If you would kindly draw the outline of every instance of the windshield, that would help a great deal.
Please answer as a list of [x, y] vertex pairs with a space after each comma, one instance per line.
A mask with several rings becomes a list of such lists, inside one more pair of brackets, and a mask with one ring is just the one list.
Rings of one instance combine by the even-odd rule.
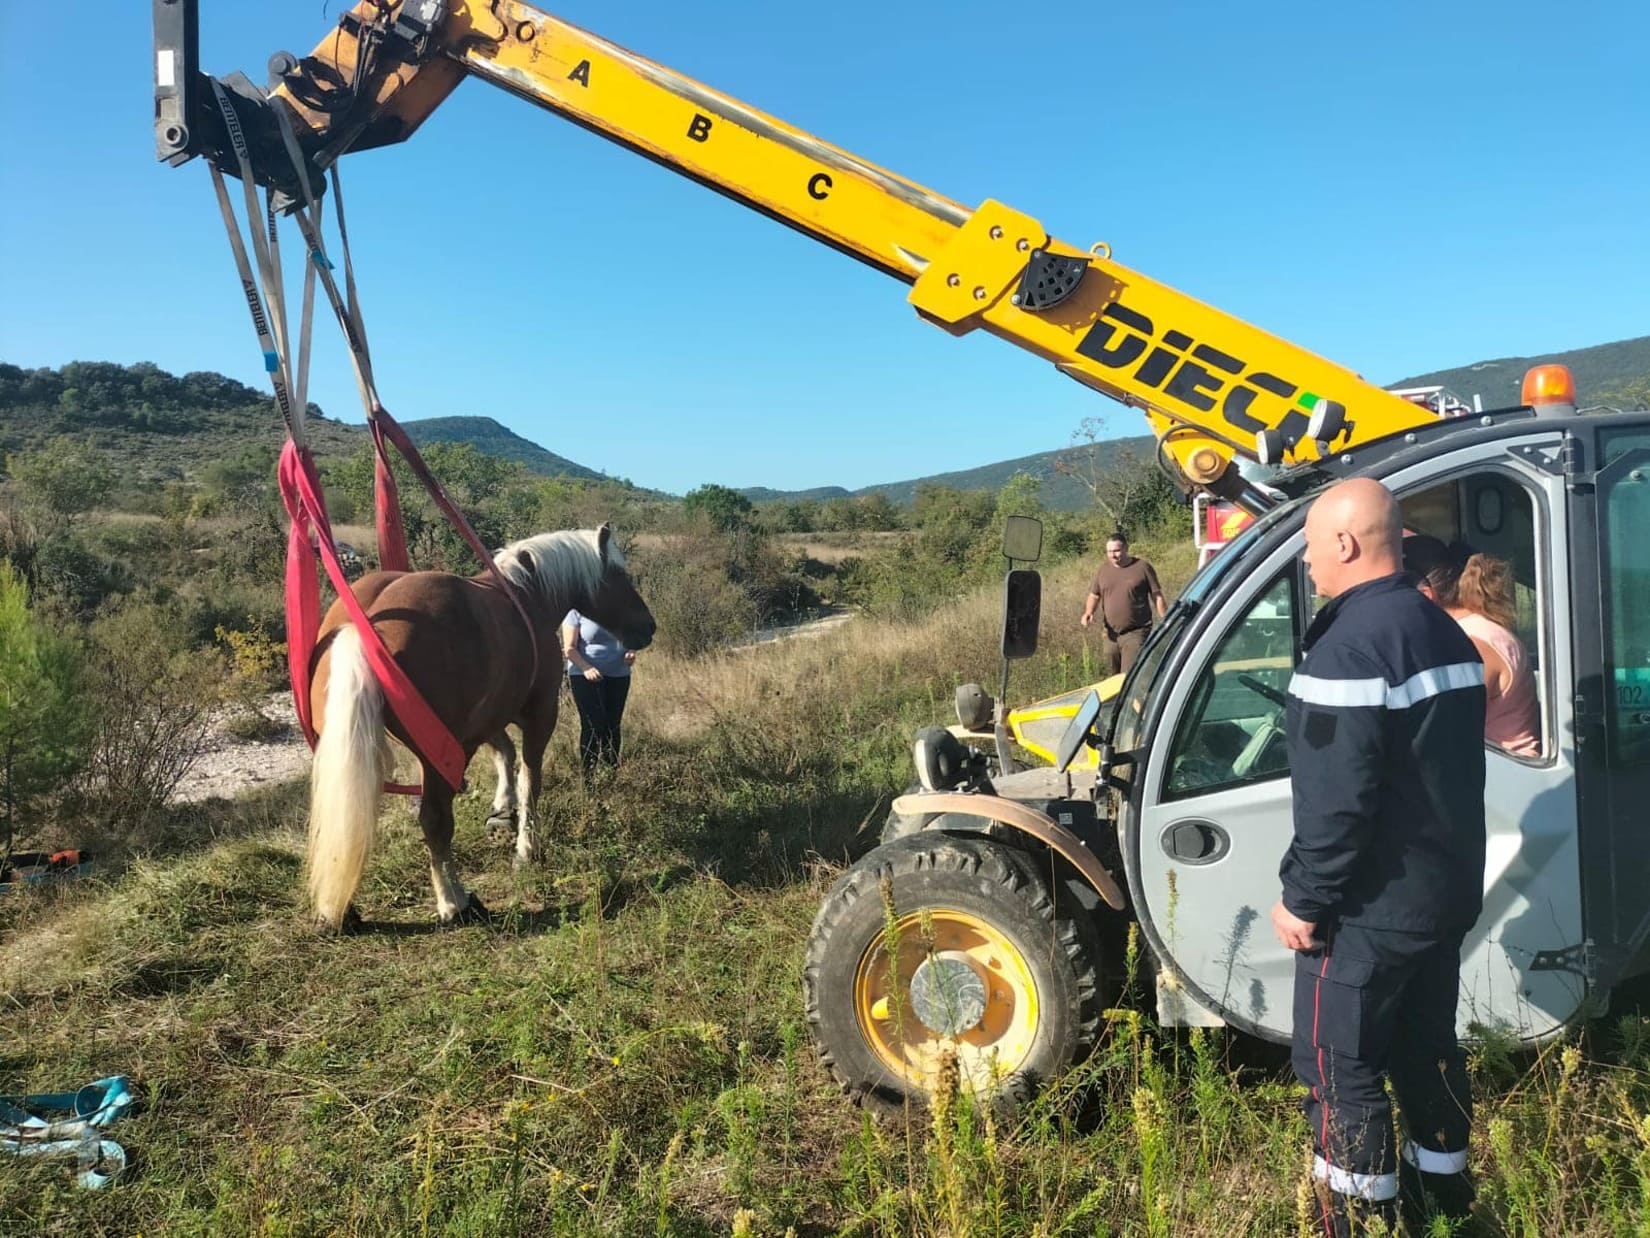
[[1169, 652], [1177, 643], [1180, 635], [1195, 607], [1177, 602], [1163, 622], [1153, 629], [1147, 642], [1114, 702], [1110, 725], [1113, 747], [1120, 752], [1131, 751], [1137, 746], [1145, 709], [1159, 671]]
[[1162, 667], [1198, 607], [1228, 575], [1237, 570], [1269, 534], [1307, 501], [1304, 497], [1277, 506], [1243, 531], [1235, 540], [1205, 565], [1186, 585], [1164, 619], [1153, 631], [1118, 695], [1108, 724], [1114, 748], [1121, 753], [1138, 748], [1145, 713]]

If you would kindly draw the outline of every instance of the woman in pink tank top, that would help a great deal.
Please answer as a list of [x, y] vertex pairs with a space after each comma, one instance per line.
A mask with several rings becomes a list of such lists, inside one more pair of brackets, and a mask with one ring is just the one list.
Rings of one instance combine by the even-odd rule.
[[1542, 753], [1540, 711], [1534, 675], [1524, 646], [1513, 631], [1515, 612], [1511, 567], [1505, 561], [1423, 535], [1412, 535], [1403, 540], [1404, 567], [1417, 579], [1421, 591], [1446, 610], [1472, 640], [1484, 662], [1487, 699], [1485, 738], [1514, 755], [1538, 758]]

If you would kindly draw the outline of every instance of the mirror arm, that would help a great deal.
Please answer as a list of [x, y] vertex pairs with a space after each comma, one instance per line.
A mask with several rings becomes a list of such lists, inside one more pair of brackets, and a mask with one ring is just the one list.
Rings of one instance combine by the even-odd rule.
[[1001, 773], [1005, 775], [1017, 772], [1019, 768], [1011, 753], [1006, 725], [1006, 702], [1011, 661], [1005, 656], [1003, 660], [1001, 689], [994, 706], [994, 739]]
[[1118, 777], [1113, 771], [1119, 766], [1133, 767], [1137, 761], [1138, 754], [1133, 750], [1121, 753], [1116, 752], [1108, 735], [1099, 741], [1100, 758], [1097, 774], [1097, 784], [1106, 786], [1126, 795], [1132, 793], [1132, 784], [1129, 780]]

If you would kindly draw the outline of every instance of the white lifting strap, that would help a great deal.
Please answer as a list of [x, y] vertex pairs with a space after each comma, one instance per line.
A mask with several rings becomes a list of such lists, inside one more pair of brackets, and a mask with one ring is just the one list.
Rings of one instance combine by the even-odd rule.
[[307, 446], [304, 419], [306, 413], [308, 348], [312, 302], [312, 281], [306, 279], [306, 296], [303, 309], [301, 370], [295, 399], [293, 373], [286, 345], [286, 316], [278, 263], [278, 249], [272, 251], [275, 235], [273, 208], [266, 210], [270, 225], [267, 231], [259, 227], [260, 214], [249, 154], [238, 117], [222, 85], [214, 79], [212, 85], [240, 170], [257, 269], [255, 276], [222, 174], [214, 162], [208, 162], [227, 233], [264, 360], [288, 434], [300, 448]]
[[[335, 207], [345, 265], [347, 300], [339, 292], [322, 238], [321, 211], [284, 105], [278, 99], [271, 102], [283, 142], [303, 193], [303, 204], [293, 213], [306, 249], [305, 277], [297, 356], [294, 368], [289, 337], [273, 190], [267, 192], [264, 209], [259, 211], [249, 150], [232, 101], [219, 82], [211, 83], [240, 169], [257, 273], [253, 267], [220, 169], [208, 162], [235, 260], [282, 418], [296, 445], [306, 447], [305, 419], [312, 334], [314, 290], [318, 279], [345, 337], [359, 394], [369, 422], [379, 405], [345, 226], [340, 179], [335, 165], [331, 170]], [[266, 226], [258, 227], [260, 214]]]

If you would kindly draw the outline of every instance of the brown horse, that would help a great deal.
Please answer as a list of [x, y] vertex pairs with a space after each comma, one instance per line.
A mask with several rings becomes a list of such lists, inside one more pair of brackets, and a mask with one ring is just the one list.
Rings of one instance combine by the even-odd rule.
[[[569, 609], [577, 609], [613, 632], [632, 650], [649, 645], [656, 625], [605, 525], [598, 530], [552, 532], [517, 542], [498, 552], [494, 562], [517, 589], [534, 630], [487, 572], [467, 578], [444, 572], [376, 572], [362, 578], [352, 587], [388, 650], [470, 759], [483, 743], [496, 748], [501, 776], [508, 777], [515, 752], [505, 727], [514, 723], [521, 731], [521, 767], [506, 801], [516, 809], [516, 862], [525, 862], [535, 855], [534, 818], [544, 752], [555, 727], [562, 670], [558, 628]], [[312, 706], [319, 737], [313, 762], [308, 863], [309, 889], [319, 925], [334, 932], [358, 918], [351, 903], [372, 847], [383, 784], [391, 765], [386, 731], [411, 748], [409, 736], [389, 710], [342, 602], [335, 602], [322, 623], [311, 672]], [[451, 853], [454, 790], [423, 760], [423, 786], [418, 818], [428, 847], [438, 915], [442, 923], [485, 916], [485, 910], [456, 878]]]

